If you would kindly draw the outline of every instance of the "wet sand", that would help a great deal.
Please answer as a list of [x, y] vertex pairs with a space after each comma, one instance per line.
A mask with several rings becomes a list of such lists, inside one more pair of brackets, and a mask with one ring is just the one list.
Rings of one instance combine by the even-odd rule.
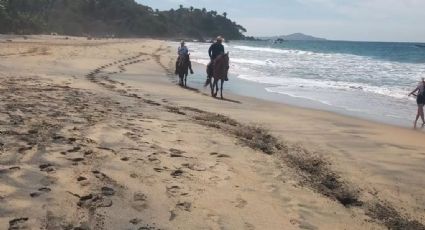
[[69, 37], [31, 36], [26, 39], [15, 37], [0, 41], [0, 218], [0, 229], [277, 229], [374, 229], [397, 228], [423, 229], [425, 200], [425, 146], [423, 134], [412, 130], [378, 124], [319, 111], [298, 108], [225, 93], [226, 100], [212, 99], [204, 89], [184, 89], [176, 86], [173, 71], [175, 47], [170, 47], [168, 42], [155, 40], [91, 40]]

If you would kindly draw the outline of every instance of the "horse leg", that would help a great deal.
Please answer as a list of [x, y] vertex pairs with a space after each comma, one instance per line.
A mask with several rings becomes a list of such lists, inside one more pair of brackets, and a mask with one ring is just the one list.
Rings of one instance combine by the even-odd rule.
[[179, 74], [179, 85], [182, 86], [183, 86], [184, 82], [184, 74]]
[[221, 99], [223, 99], [223, 91], [224, 79], [221, 79], [221, 87], [220, 91], [221, 95]]
[[188, 74], [185, 74], [184, 77], [184, 86], [187, 87], [187, 78]]
[[212, 81], [212, 78], [209, 78], [209, 82], [211, 90], [211, 96], [214, 96], [214, 85]]
[[220, 79], [214, 79], [214, 86], [215, 88], [214, 97], [216, 97], [218, 93], [219, 88], [218, 87], [218, 80]]

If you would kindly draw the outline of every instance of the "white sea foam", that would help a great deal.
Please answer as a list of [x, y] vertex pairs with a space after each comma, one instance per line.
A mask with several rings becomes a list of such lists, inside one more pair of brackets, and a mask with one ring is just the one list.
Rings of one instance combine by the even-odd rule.
[[197, 58], [195, 59], [191, 59], [192, 62], [194, 62], [205, 65], [208, 65], [210, 61], [207, 59], [201, 59]]
[[[283, 94], [294, 97], [318, 101], [325, 104], [346, 109], [352, 111], [365, 111], [376, 110], [386, 116], [392, 117], [409, 115], [399, 115], [401, 110], [407, 110], [406, 106], [412, 106], [414, 98], [408, 98], [407, 94], [414, 87], [421, 76], [425, 76], [425, 65], [421, 64], [397, 62], [350, 54], [336, 53], [322, 53], [281, 48], [250, 46], [243, 44], [231, 43], [226, 46], [226, 51], [230, 51], [230, 73], [248, 81], [267, 84], [264, 88], [269, 92]], [[189, 47], [192, 54], [192, 61], [205, 65], [209, 63], [208, 52], [210, 44], [190, 43]]]
[[239, 75], [237, 77], [242, 79], [266, 84], [274, 85], [277, 87], [269, 88], [276, 92], [285, 92], [289, 90], [295, 90], [298, 88], [305, 90], [317, 91], [318, 90], [328, 90], [349, 91], [353, 91], [369, 93], [392, 97], [399, 99], [408, 99], [407, 93], [406, 93], [408, 89], [401, 89], [398, 87], [391, 86], [387, 86], [379, 87], [361, 83], [346, 82], [340, 81], [330, 81], [315, 79], [288, 78], [278, 77], [271, 77], [243, 75]]
[[261, 53], [261, 52], [281, 54], [287, 54], [306, 55], [311, 55], [315, 53], [311, 52], [298, 50], [288, 50], [272, 48], [257, 47], [247, 46], [241, 46], [235, 45], [237, 46], [233, 46], [233, 48], [248, 51], [255, 51]]

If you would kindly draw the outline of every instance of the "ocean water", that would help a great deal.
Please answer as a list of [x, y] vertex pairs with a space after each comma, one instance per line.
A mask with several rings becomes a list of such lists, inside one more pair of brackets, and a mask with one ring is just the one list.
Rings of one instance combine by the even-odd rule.
[[[409, 92], [415, 88], [421, 77], [425, 77], [425, 45], [416, 43], [347, 42], [341, 41], [287, 41], [279, 44], [263, 41], [250, 42], [246, 41], [234, 41], [225, 44], [226, 51], [230, 52], [230, 70], [231, 78], [236, 78], [241, 81], [231, 81], [225, 86], [231, 90], [241, 91], [240, 87], [234, 85], [244, 81], [256, 84], [255, 91], [249, 94], [253, 96], [267, 94], [276, 101], [293, 104], [300, 106], [318, 108], [342, 113], [358, 117], [404, 126], [410, 126], [416, 113], [416, 105], [415, 98], [407, 96]], [[188, 43], [193, 62], [205, 65], [209, 62], [207, 51], [210, 44], [202, 43]]]

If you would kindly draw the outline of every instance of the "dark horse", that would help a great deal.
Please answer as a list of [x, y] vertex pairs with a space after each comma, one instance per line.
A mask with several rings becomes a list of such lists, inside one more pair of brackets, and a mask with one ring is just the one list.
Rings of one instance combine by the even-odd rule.
[[182, 86], [186, 87], [187, 85], [187, 77], [190, 69], [191, 73], [193, 73], [191, 66], [190, 57], [190, 55], [189, 54], [185, 55], [180, 55], [177, 60], [176, 67], [176, 72], [179, 76], [179, 85]]
[[[223, 99], [223, 86], [224, 82], [227, 77], [229, 68], [229, 53], [225, 53], [227, 54], [222, 54], [217, 57], [211, 64], [213, 65], [212, 70], [209, 71], [210, 68], [207, 68], [207, 72], [208, 78], [206, 83], [205, 86], [208, 86], [209, 83], [211, 87], [211, 95], [216, 98], [219, 89], [218, 86], [218, 82], [220, 79], [221, 86], [220, 91], [221, 95], [221, 99]], [[213, 82], [211, 82], [212, 77], [213, 78]]]

